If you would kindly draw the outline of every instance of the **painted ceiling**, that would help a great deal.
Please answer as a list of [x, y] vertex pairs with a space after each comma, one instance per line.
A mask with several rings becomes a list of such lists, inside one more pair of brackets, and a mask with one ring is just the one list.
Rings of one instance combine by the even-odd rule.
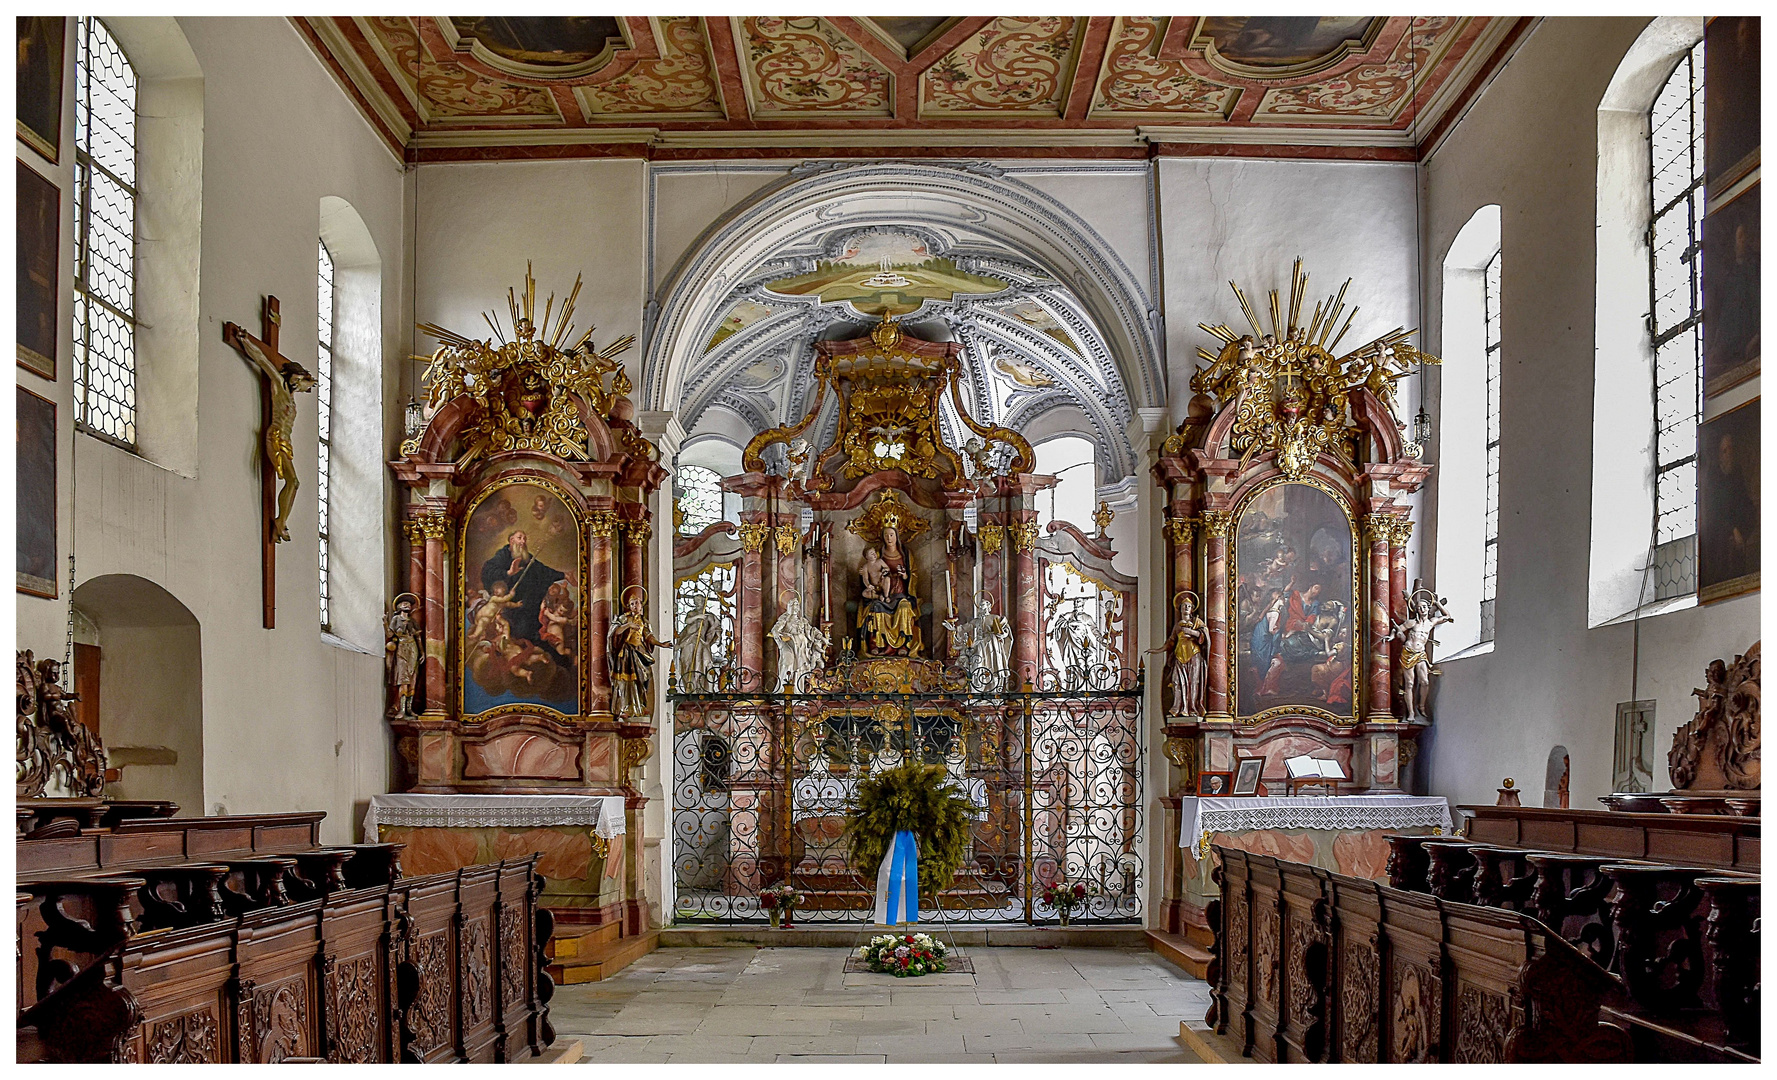
[[622, 153], [664, 158], [820, 151], [981, 152], [1138, 156], [1148, 151], [1409, 158], [1501, 61], [1528, 21], [1494, 17], [1377, 17], [1053, 16], [1031, 17], [468, 17], [342, 16], [297, 18], [296, 24], [396, 149], [414, 160]]
[[[881, 316], [894, 314], [915, 337], [962, 342], [965, 397], [975, 418], [1023, 430], [1054, 409], [1068, 413], [1068, 426], [1094, 440], [1102, 482], [1113, 483], [1135, 471], [1135, 457], [1125, 431], [1133, 411], [1109, 347], [1071, 290], [1011, 250], [917, 226], [839, 227], [778, 253], [733, 286], [725, 313], [685, 383], [681, 420], [690, 436], [716, 431], [753, 433], [802, 418], [813, 400], [815, 341], [862, 336]], [[946, 399], [940, 407], [940, 423], [954, 446], [968, 435]], [[814, 429], [822, 446], [832, 439], [839, 416], [830, 399]]]

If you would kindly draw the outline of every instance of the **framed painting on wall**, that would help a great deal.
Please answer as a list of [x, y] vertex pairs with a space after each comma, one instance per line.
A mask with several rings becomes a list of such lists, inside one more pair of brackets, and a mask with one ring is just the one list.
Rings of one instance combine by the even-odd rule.
[[564, 715], [579, 715], [583, 619], [581, 524], [559, 488], [532, 478], [513, 478], [484, 489], [469, 514], [461, 547], [462, 668], [460, 675], [463, 715], [476, 715], [507, 707], [540, 706]]
[[1704, 422], [1698, 430], [1698, 602], [1705, 603], [1723, 600], [1758, 590], [1760, 569], [1760, 404], [1757, 398]]
[[66, 17], [58, 16], [17, 16], [17, 137], [53, 164], [58, 162], [62, 112], [62, 98], [66, 29]]
[[1712, 398], [1760, 373], [1761, 335], [1761, 243], [1761, 185], [1756, 184], [1720, 205], [1711, 205], [1703, 223], [1704, 248], [1709, 254], [1703, 265], [1704, 311], [1703, 369], [1705, 396]]
[[56, 598], [57, 526], [56, 486], [57, 480], [56, 406], [53, 402], [22, 387], [17, 388], [17, 591], [51, 599]]
[[1278, 715], [1305, 714], [1348, 723], [1355, 716], [1353, 668], [1354, 610], [1357, 587], [1353, 524], [1341, 501], [1323, 486], [1287, 481], [1263, 488], [1244, 501], [1235, 534], [1231, 622], [1236, 630], [1234, 676], [1238, 714], [1242, 719], [1263, 719]]
[[59, 189], [20, 159], [17, 163], [17, 338], [18, 364], [52, 382], [56, 377], [56, 352], [59, 322], [58, 307], [61, 280], [59, 270]]

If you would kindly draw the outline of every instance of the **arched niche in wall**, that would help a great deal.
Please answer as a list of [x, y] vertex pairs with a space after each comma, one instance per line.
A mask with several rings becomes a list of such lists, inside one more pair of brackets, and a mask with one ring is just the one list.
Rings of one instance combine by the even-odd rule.
[[174, 800], [182, 817], [205, 814], [201, 628], [198, 620], [178, 598], [144, 577], [120, 574], [96, 577], [76, 587], [72, 602], [84, 619], [79, 635], [83, 644], [97, 647], [98, 671], [96, 701], [90, 670], [82, 670], [81, 660], [94, 654], [83, 650], [76, 663], [76, 679], [88, 700], [82, 701], [83, 719], [96, 726], [119, 778], [106, 788], [113, 798]]
[[319, 238], [326, 246], [334, 267], [328, 516], [331, 634], [359, 647], [380, 652], [382, 605], [386, 569], [382, 533], [386, 505], [384, 456], [382, 262], [370, 233], [358, 212], [345, 199], [326, 195], [319, 203]]

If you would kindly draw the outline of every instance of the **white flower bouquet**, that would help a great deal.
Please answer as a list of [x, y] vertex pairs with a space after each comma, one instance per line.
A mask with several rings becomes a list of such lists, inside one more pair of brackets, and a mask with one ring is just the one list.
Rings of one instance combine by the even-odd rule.
[[871, 971], [890, 973], [898, 977], [918, 976], [946, 971], [945, 957], [949, 951], [945, 945], [925, 933], [878, 935], [857, 950], [857, 955], [866, 961]]

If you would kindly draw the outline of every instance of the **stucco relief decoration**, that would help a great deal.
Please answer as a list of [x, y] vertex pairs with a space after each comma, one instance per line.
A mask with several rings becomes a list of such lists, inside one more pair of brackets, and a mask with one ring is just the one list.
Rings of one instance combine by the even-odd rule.
[[[588, 460], [589, 453], [581, 406], [603, 415], [612, 399], [627, 395], [631, 387], [616, 358], [634, 344], [634, 336], [623, 336], [600, 351], [592, 344], [593, 326], [566, 346], [574, 329], [572, 315], [582, 283], [578, 277], [551, 326], [555, 295], [548, 297], [540, 326], [535, 320], [536, 283], [528, 263], [522, 296], [509, 289], [509, 313], [514, 337], [508, 341], [491, 314], [484, 316], [497, 336], [492, 340], [477, 340], [433, 324], [420, 324], [418, 329], [442, 342], [425, 374], [429, 416], [450, 401], [466, 395], [480, 407], [463, 437], [465, 452], [459, 466], [482, 454], [511, 450], [544, 451], [571, 460]], [[417, 436], [403, 445], [403, 454], [413, 454], [418, 448]]]
[[1157, 114], [1182, 118], [1226, 120], [1242, 92], [1237, 88], [1216, 83], [1192, 73], [1183, 60], [1159, 58], [1159, 51], [1167, 20], [1159, 17], [1119, 17], [1108, 44], [1093, 107], [1093, 113], [1114, 112]]
[[1037, 18], [995, 18], [955, 48], [924, 74], [921, 110], [928, 114], [971, 113], [982, 109], [1059, 116], [1071, 84], [1072, 64], [1084, 18], [1052, 16]]
[[589, 121], [606, 116], [654, 113], [720, 118], [724, 115], [714, 65], [700, 20], [692, 17], [664, 17], [658, 18], [660, 59], [638, 61], [627, 72], [607, 82], [577, 87], [576, 94]]
[[823, 18], [746, 17], [739, 20], [748, 55], [755, 115], [827, 113], [857, 115], [890, 115], [892, 111], [891, 77], [889, 71]]
[[424, 47], [408, 16], [371, 17], [367, 20], [391, 60], [390, 67], [401, 76], [409, 92], [420, 99], [426, 112], [433, 116], [455, 118], [560, 118], [553, 98], [546, 90], [490, 80], [455, 64], [436, 62]]
[[1393, 119], [1404, 109], [1419, 84], [1444, 56], [1469, 19], [1450, 17], [1415, 17], [1386, 60], [1375, 64], [1364, 64], [1338, 76], [1295, 88], [1279, 88], [1268, 91], [1254, 114], [1255, 118], [1273, 117], [1296, 120], [1320, 118]]
[[1440, 364], [1439, 359], [1410, 345], [1413, 330], [1397, 328], [1339, 357], [1334, 353], [1358, 312], [1354, 307], [1339, 326], [1349, 279], [1334, 296], [1318, 303], [1307, 326], [1300, 323], [1308, 279], [1298, 259], [1293, 271], [1286, 323], [1276, 289], [1269, 294], [1269, 330], [1261, 325], [1260, 316], [1243, 290], [1230, 283], [1253, 332], [1242, 335], [1226, 325], [1199, 325], [1224, 343], [1218, 353], [1199, 348], [1199, 356], [1207, 365], [1191, 377], [1192, 391], [1212, 397], [1219, 408], [1236, 405], [1230, 450], [1242, 455], [1242, 467], [1254, 456], [1275, 452], [1279, 469], [1292, 480], [1304, 476], [1320, 453], [1329, 453], [1349, 462], [1356, 460], [1359, 428], [1350, 397], [1358, 389], [1368, 389], [1384, 404], [1397, 429], [1404, 427], [1397, 414], [1394, 385], [1427, 364]]

